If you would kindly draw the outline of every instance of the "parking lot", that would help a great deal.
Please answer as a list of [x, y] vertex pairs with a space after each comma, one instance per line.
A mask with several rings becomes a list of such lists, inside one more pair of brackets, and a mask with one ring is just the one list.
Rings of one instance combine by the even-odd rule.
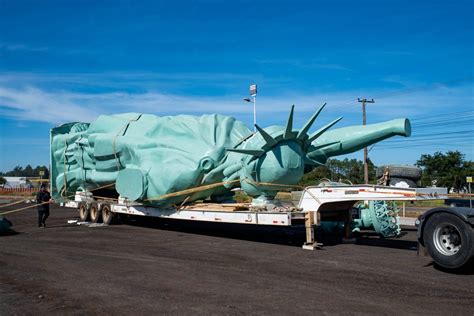
[[313, 314], [318, 313], [379, 314], [440, 314], [473, 315], [474, 289], [474, 275], [450, 273], [436, 268], [429, 257], [417, 257], [415, 229], [406, 228], [402, 238], [384, 240], [370, 235], [360, 239], [358, 243], [338, 244], [329, 243], [320, 251], [307, 251], [300, 249], [304, 239], [304, 228], [284, 230], [267, 229], [261, 227], [164, 221], [128, 221], [124, 224], [91, 228], [66, 223], [68, 219], [78, 218], [75, 210], [53, 206], [47, 229], [36, 228], [36, 210], [33, 209], [8, 215], [17, 234], [0, 237], [0, 315], [29, 314], [82, 314], [89, 313], [122, 314], [170, 313], [181, 314]]

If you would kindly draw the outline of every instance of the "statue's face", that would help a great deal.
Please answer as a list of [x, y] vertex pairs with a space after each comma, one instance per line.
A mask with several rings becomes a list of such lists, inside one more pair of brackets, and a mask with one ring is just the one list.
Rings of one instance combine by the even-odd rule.
[[[256, 131], [252, 135], [238, 143], [235, 148], [227, 149], [227, 151], [245, 155], [241, 160], [241, 168], [239, 172], [241, 188], [248, 194], [254, 197], [260, 197], [271, 198], [275, 196], [278, 190], [281, 190], [285, 186], [290, 187], [298, 182], [304, 176], [305, 162], [309, 165], [317, 165], [321, 160], [325, 161], [324, 157], [316, 160], [307, 156], [309, 147], [315, 151], [328, 145], [327, 144], [317, 147], [311, 147], [312, 142], [320, 136], [328, 129], [339, 121], [342, 117], [322, 127], [312, 134], [307, 134], [315, 120], [325, 105], [325, 103], [308, 121], [300, 130], [293, 130], [293, 115], [294, 105], [291, 109], [286, 126], [270, 126], [264, 129], [256, 125]], [[331, 145], [336, 142], [328, 144]]]
[[257, 160], [256, 169], [256, 177], [257, 181], [270, 183], [295, 184], [300, 180], [304, 173], [304, 154], [300, 145], [296, 141], [282, 141], [276, 146], [272, 148]]
[[[247, 164], [242, 170], [241, 179], [253, 179], [254, 182], [245, 181], [241, 181], [241, 186], [247, 194], [255, 197], [260, 195], [273, 196], [283, 188], [278, 184], [287, 185], [297, 184], [304, 174], [304, 159], [305, 155], [299, 143], [293, 140], [279, 142], [278, 144], [267, 151], [260, 157]], [[277, 184], [277, 186], [267, 185], [266, 183]]]

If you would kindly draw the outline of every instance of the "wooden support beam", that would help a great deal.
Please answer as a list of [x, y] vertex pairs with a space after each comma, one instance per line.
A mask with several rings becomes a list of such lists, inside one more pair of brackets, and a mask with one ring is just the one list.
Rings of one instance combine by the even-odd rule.
[[302, 247], [303, 249], [308, 250], [320, 249], [322, 245], [316, 242], [314, 234], [314, 228], [315, 222], [319, 222], [318, 218], [314, 217], [317, 216], [317, 212], [310, 211], [310, 212], [305, 213], [305, 223], [306, 237], [306, 241], [304, 245]]

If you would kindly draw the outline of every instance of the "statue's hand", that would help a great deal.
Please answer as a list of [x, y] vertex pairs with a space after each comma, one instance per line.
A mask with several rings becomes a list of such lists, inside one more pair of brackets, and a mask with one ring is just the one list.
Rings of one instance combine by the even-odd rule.
[[[239, 162], [235, 162], [226, 167], [223, 172], [224, 176], [224, 181], [226, 182], [230, 182], [235, 180], [239, 178], [240, 176], [240, 172], [242, 168], [242, 164], [239, 160]], [[225, 182], [224, 187], [230, 189], [234, 186], [234, 182], [230, 183], [226, 183]]]
[[228, 162], [224, 162], [212, 170], [207, 173], [204, 177], [201, 183], [204, 184], [208, 184], [215, 183], [223, 181], [224, 177], [223, 171], [231, 164]]
[[[226, 182], [236, 180], [239, 176], [239, 172], [241, 168], [241, 162], [234, 162], [226, 161], [205, 175], [203, 181], [202, 179], [202, 184], [207, 184], [221, 182]], [[234, 183], [226, 183], [223, 185], [227, 188], [232, 188]]]

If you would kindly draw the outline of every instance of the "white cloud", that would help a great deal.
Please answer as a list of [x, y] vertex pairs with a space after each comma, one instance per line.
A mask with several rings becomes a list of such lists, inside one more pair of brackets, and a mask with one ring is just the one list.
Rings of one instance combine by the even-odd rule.
[[[232, 115], [242, 113], [249, 113], [249, 105], [242, 102], [241, 96], [228, 96], [210, 97], [174, 95], [155, 92], [137, 93], [116, 92], [110, 93], [82, 93], [63, 91], [48, 92], [40, 89], [31, 87], [23, 88], [0, 88], [0, 114], [19, 120], [48, 122], [57, 124], [72, 121], [90, 121], [102, 114], [129, 112], [151, 113], [159, 115], [178, 114], [188, 114], [219, 113]], [[269, 98], [259, 103], [259, 113], [287, 113], [291, 104], [290, 98]], [[313, 98], [303, 97], [298, 108], [299, 112], [315, 109]]]
[[[119, 86], [115, 87], [112, 92], [91, 93], [74, 91], [71, 89], [53, 90], [42, 84], [46, 82], [55, 83], [64, 80], [86, 82], [88, 77], [92, 82], [99, 82], [103, 79], [113, 81], [113, 74], [73, 74], [53, 75], [2, 73], [0, 77], [0, 114], [21, 121], [42, 121], [56, 124], [73, 121], [91, 121], [101, 114], [132, 112], [151, 113], [159, 115], [217, 113], [232, 115], [240, 117], [250, 115], [249, 105], [242, 102], [242, 95], [238, 94], [219, 96], [203, 96], [172, 94], [166, 93], [161, 89], [147, 89], [143, 92], [127, 92]], [[288, 111], [291, 104], [296, 104], [296, 120], [304, 121], [323, 101], [329, 103], [322, 115], [327, 115], [329, 120], [339, 115], [344, 115], [346, 123], [359, 123], [361, 115], [360, 105], [357, 101], [357, 97], [375, 97], [376, 103], [368, 106], [369, 122], [373, 122], [401, 117], [420, 117], [434, 113], [445, 113], [472, 109], [474, 99], [472, 82], [456, 86], [436, 85], [424, 90], [408, 90], [397, 93], [377, 90], [332, 92], [310, 91], [259, 97], [257, 103], [259, 116], [271, 124], [282, 124], [281, 119]], [[115, 77], [132, 79], [153, 77], [172, 78], [177, 81], [181, 78], [187, 78], [191, 81], [199, 78], [199, 74], [164, 75], [144, 73], [138, 74], [116, 73]], [[227, 74], [217, 74], [223, 78], [239, 78], [239, 75]], [[202, 78], [211, 80], [211, 74], [203, 74]], [[24, 86], [25, 81], [28, 85]]]
[[81, 120], [89, 120], [96, 116], [96, 112], [93, 108], [80, 105], [74, 99], [70, 97], [70, 93], [64, 92], [54, 93], [48, 92], [32, 87], [21, 89], [4, 88], [0, 87], [0, 114], [20, 120], [35, 121], [52, 122], [56, 123], [61, 122]]

